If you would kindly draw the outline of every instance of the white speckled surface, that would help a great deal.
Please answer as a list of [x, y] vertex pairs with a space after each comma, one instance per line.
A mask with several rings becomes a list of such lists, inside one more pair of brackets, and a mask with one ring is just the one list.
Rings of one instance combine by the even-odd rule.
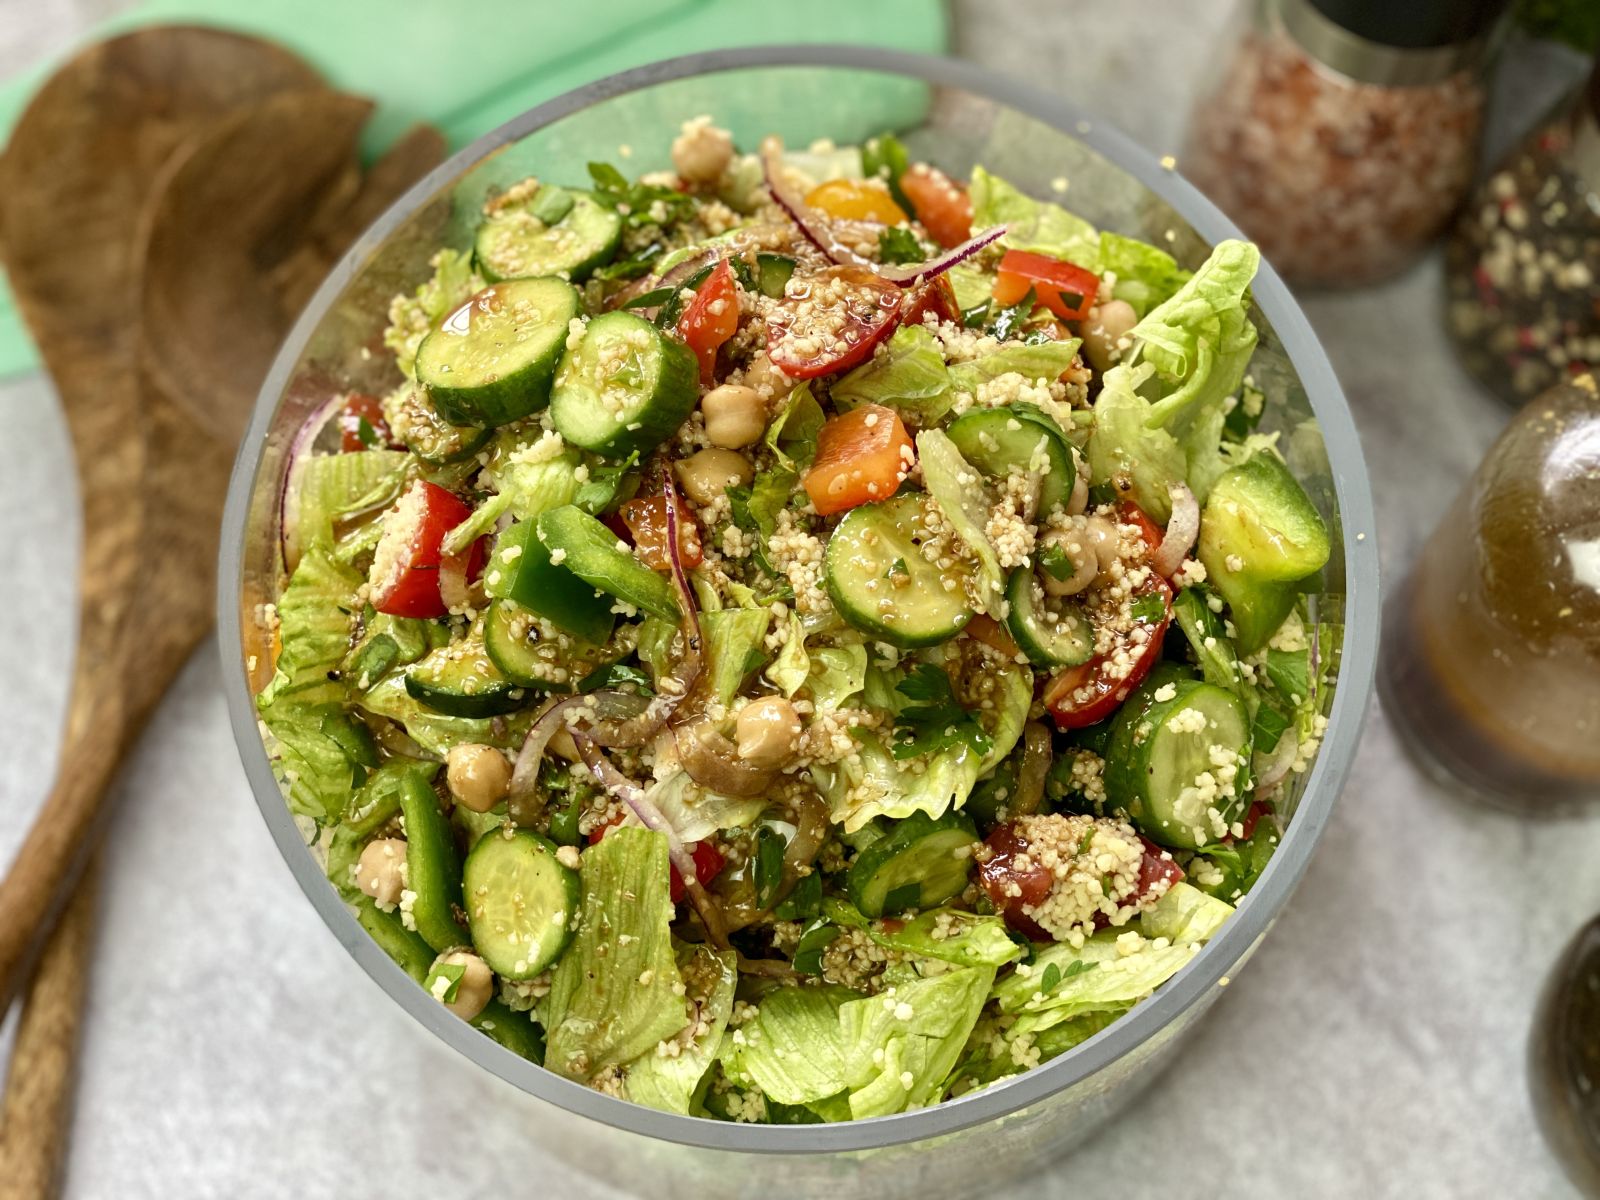
[[[1543, 1197], [1570, 1194], [1533, 1128], [1524, 1086], [1524, 1042], [1536, 987], [1567, 935], [1600, 905], [1600, 819], [1530, 826], [1462, 803], [1420, 781], [1374, 707], [1353, 779], [1303, 885], [1276, 930], [1170, 1072], [1124, 1121], [1038, 1180], [999, 1191], [1001, 1196], [1069, 1195], [1115, 1171], [1124, 1195]], [[541, 1107], [457, 1058], [407, 1020], [337, 947], [292, 883], [251, 803], [228, 730], [213, 642], [186, 669], [128, 767], [113, 835], [67, 1188], [72, 1197], [490, 1194], [510, 1187], [577, 1199], [617, 1195], [538, 1155], [520, 1134], [541, 1121]], [[1311, 299], [1306, 307], [1341, 377], [1363, 433], [1378, 505], [1384, 565], [1396, 575], [1505, 417], [1454, 365], [1439, 329], [1437, 264], [1374, 292]], [[52, 774], [72, 639], [78, 517], [67, 434], [47, 380], [0, 383], [6, 466], [0, 473], [0, 542], [8, 556], [0, 668], [0, 859], [12, 853]], [[1190, 89], [1225, 6], [1213, 0], [1079, 0], [1071, 4], [957, 3], [958, 51], [1059, 90], [1098, 110], [1159, 153], [1176, 146]], [[116, 2], [0, 0], [0, 72], [14, 71], [73, 36]], [[1571, 58], [1518, 46], [1508, 99], [1524, 120], [1575, 74]]]

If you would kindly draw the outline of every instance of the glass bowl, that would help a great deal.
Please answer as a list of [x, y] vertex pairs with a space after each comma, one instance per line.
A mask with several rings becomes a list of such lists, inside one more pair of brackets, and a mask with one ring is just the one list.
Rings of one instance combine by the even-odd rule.
[[1334, 685], [1326, 693], [1327, 732], [1320, 754], [1287, 806], [1292, 815], [1276, 857], [1225, 927], [1176, 977], [1099, 1034], [1045, 1065], [983, 1091], [931, 1108], [859, 1122], [795, 1126], [733, 1124], [663, 1113], [594, 1092], [514, 1055], [436, 1004], [367, 937], [316, 864], [271, 772], [255, 716], [247, 664], [271, 662], [253, 615], [281, 584], [277, 513], [291, 438], [311, 410], [337, 390], [383, 392], [399, 378], [381, 340], [389, 298], [428, 276], [428, 259], [440, 244], [466, 246], [471, 222], [488, 190], [532, 174], [564, 183], [583, 181], [589, 159], [608, 159], [632, 173], [667, 167], [670, 141], [683, 120], [709, 112], [746, 148], [771, 131], [800, 146], [822, 137], [846, 144], [892, 128], [913, 152], [960, 176], [977, 161], [1035, 195], [1052, 196], [1052, 181], [1068, 180], [1065, 203], [1101, 227], [1165, 245], [1184, 266], [1197, 266], [1215, 242], [1241, 235], [1197, 190], [1128, 139], [1072, 105], [964, 63], [861, 48], [770, 47], [703, 53], [624, 72], [545, 103], [476, 141], [422, 180], [362, 236], [325, 282], [291, 332], [266, 379], [234, 471], [222, 531], [219, 620], [230, 713], [248, 779], [273, 838], [311, 903], [362, 968], [423, 1026], [473, 1062], [546, 1103], [534, 1136], [614, 1181], [630, 1174], [642, 1186], [668, 1172], [694, 1173], [702, 1195], [737, 1194], [748, 1169], [760, 1168], [765, 1185], [804, 1191], [845, 1177], [880, 1194], [951, 1192], [1004, 1174], [1080, 1138], [1126, 1103], [1171, 1056], [1266, 932], [1303, 874], [1354, 756], [1372, 681], [1378, 628], [1377, 560], [1368, 477], [1352, 420], [1333, 373], [1304, 316], [1279, 278], [1264, 262], [1253, 289], [1260, 343], [1250, 370], [1268, 398], [1264, 429], [1281, 431], [1288, 460], [1330, 524], [1334, 551], [1313, 601], [1323, 618], [1346, 627]]

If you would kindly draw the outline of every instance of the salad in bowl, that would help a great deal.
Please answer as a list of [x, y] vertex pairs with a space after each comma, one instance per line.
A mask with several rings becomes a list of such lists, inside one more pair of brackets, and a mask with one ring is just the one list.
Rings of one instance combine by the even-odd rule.
[[384, 346], [395, 362], [392, 392], [335, 396], [301, 429], [282, 498], [282, 591], [258, 615], [274, 636], [256, 710], [288, 804], [362, 927], [433, 999], [513, 1051], [602, 1092], [681, 1114], [743, 1122], [843, 1122], [933, 1105], [1018, 1075], [1088, 1039], [1180, 971], [1229, 917], [1268, 862], [1287, 818], [1280, 801], [1318, 751], [1325, 675], [1340, 634], [1305, 603], [1331, 550], [1325, 522], [1286, 464], [1251, 378], [1253, 246], [1224, 241], [1191, 273], [1158, 246], [1111, 233], [982, 169], [957, 181], [886, 135], [859, 146], [738, 147], [704, 117], [672, 143], [673, 170], [633, 179], [597, 160], [588, 181], [525, 179], [490, 197], [469, 245], [440, 247], [427, 281], [392, 300]]

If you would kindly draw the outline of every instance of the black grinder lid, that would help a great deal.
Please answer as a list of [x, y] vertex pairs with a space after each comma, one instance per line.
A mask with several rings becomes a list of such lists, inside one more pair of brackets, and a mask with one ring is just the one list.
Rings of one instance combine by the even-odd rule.
[[1509, 6], [1509, 0], [1310, 0], [1311, 5], [1327, 18], [1352, 33], [1373, 42], [1401, 49], [1429, 49], [1462, 44], [1486, 35]]

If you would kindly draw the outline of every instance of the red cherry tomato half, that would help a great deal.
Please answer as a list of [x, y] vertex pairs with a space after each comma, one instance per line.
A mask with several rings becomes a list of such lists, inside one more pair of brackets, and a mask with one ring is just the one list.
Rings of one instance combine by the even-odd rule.
[[971, 237], [972, 205], [965, 186], [955, 182], [936, 168], [918, 162], [903, 173], [899, 181], [902, 192], [912, 205], [918, 220], [935, 240], [946, 249], [957, 246]]
[[[1112, 715], [1143, 680], [1161, 655], [1165, 633], [1170, 622], [1172, 595], [1171, 585], [1152, 571], [1136, 596], [1160, 595], [1163, 607], [1158, 619], [1143, 619], [1120, 638], [1119, 644], [1106, 654], [1098, 654], [1081, 665], [1067, 669], [1052, 678], [1043, 697], [1059, 729], [1071, 729], [1096, 724]], [[1135, 505], [1128, 501], [1119, 507], [1119, 521], [1138, 526], [1150, 553], [1159, 546], [1164, 533]]]
[[1026, 866], [1019, 866], [1018, 859], [1030, 847], [1013, 821], [996, 826], [985, 841], [993, 855], [978, 866], [979, 882], [1008, 925], [1033, 941], [1049, 942], [1052, 936], [1024, 912], [1025, 908], [1038, 906], [1047, 898], [1054, 881], [1053, 872], [1039, 859], [1028, 855], [1024, 860]]
[[[341, 452], [356, 452], [372, 448], [384, 448], [394, 444], [392, 433], [387, 424], [381, 402], [378, 398], [370, 395], [355, 393], [348, 397], [336, 420], [341, 439]], [[361, 428], [364, 421], [367, 428]]]
[[960, 311], [953, 287], [947, 278], [942, 275], [913, 291], [901, 320], [903, 325], [914, 325], [923, 324], [927, 315], [931, 313], [937, 321], [960, 323]]
[[679, 335], [699, 359], [702, 384], [708, 385], [713, 382], [718, 349], [736, 332], [739, 318], [738, 284], [726, 259], [720, 261], [703, 282], [680, 316], [677, 327]]
[[1141, 835], [1141, 840], [1144, 846], [1144, 854], [1141, 864], [1137, 896], [1141, 898], [1150, 894], [1164, 880], [1167, 888], [1184, 878], [1184, 872], [1179, 864], [1172, 858], [1171, 854]]
[[[703, 841], [688, 846], [694, 863], [696, 879], [701, 886], [705, 886], [721, 872], [726, 863], [725, 858], [712, 843]], [[670, 866], [670, 899], [675, 904], [682, 902], [686, 891], [684, 881], [675, 866]], [[597, 844], [613, 828], [622, 823], [626, 814], [618, 814], [609, 822], [592, 830], [588, 838], [590, 845]]]
[[[431, 618], [445, 616], [449, 609], [441, 595], [440, 572], [445, 561], [440, 545], [448, 532], [470, 516], [472, 509], [458, 497], [430, 482], [418, 480], [404, 494], [383, 517], [383, 532], [375, 551], [369, 578], [371, 603], [377, 611], [400, 617]], [[451, 567], [470, 579], [472, 556], [483, 552], [477, 544], [449, 560]]]
[[993, 293], [994, 300], [1000, 305], [1012, 305], [1022, 300], [1031, 288], [1037, 300], [1063, 321], [1076, 321], [1085, 318], [1093, 304], [1100, 280], [1094, 273], [1061, 260], [1028, 251], [1008, 250], [1001, 260]]
[[768, 321], [768, 354], [778, 369], [791, 378], [808, 379], [846, 370], [864, 361], [878, 343], [895, 327], [904, 303], [904, 290], [865, 269], [852, 266], [836, 266], [790, 283], [788, 292]]

